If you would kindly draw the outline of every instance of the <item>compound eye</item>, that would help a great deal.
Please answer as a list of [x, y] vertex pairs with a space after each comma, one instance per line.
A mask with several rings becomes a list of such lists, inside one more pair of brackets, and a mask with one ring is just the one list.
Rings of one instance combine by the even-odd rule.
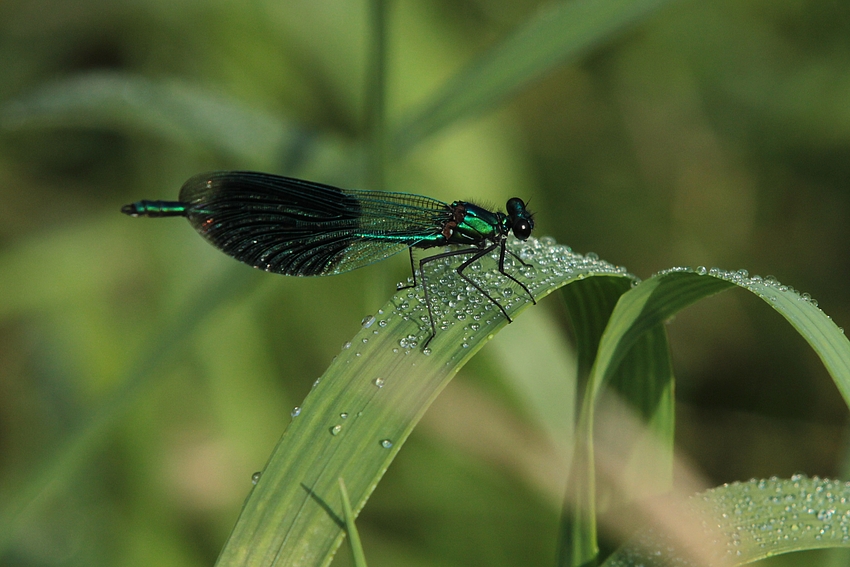
[[518, 219], [513, 223], [512, 231], [515, 237], [521, 240], [525, 240], [529, 238], [531, 234], [532, 229], [532, 225], [528, 220], [524, 219]]
[[522, 214], [525, 210], [525, 203], [520, 199], [515, 197], [508, 200], [506, 206], [506, 211], [509, 216], [517, 216]]

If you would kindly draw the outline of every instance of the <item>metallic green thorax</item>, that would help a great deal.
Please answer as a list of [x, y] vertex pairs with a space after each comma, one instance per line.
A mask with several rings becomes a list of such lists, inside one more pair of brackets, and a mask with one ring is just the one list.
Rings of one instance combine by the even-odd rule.
[[476, 205], [461, 201], [455, 201], [448, 207], [450, 212], [448, 220], [444, 221], [441, 233], [414, 244], [415, 247], [426, 248], [451, 244], [482, 247], [489, 243], [498, 244], [512, 232], [521, 240], [527, 239], [533, 227], [532, 215], [527, 210], [521, 199], [513, 198], [507, 202], [507, 214], [500, 212], [492, 212]]
[[459, 201], [455, 201], [451, 206], [453, 216], [444, 226], [440, 241], [436, 245], [456, 244], [460, 245], [477, 246], [486, 241], [494, 242], [502, 236], [507, 236], [507, 228], [504, 223], [506, 215], [499, 213], [494, 213], [470, 203]]

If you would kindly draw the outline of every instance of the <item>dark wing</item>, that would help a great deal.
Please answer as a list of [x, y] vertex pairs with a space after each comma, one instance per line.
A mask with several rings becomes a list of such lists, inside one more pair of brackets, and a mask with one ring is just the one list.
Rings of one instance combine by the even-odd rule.
[[437, 237], [451, 214], [448, 205], [433, 199], [410, 194], [343, 190], [326, 185], [262, 173], [230, 171], [201, 174], [188, 180], [181, 189], [179, 200], [187, 205], [186, 215], [194, 227], [211, 243], [229, 255], [256, 268], [285, 275], [314, 276], [342, 273], [379, 261], [419, 242]]

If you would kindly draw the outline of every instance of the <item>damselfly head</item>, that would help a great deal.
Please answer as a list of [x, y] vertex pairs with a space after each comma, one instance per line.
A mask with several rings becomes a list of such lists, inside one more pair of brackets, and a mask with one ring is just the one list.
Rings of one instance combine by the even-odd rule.
[[509, 220], [508, 224], [515, 237], [521, 240], [527, 240], [530, 236], [534, 226], [533, 217], [533, 213], [527, 210], [525, 203], [519, 198], [514, 197], [508, 200], [506, 206], [506, 212]]

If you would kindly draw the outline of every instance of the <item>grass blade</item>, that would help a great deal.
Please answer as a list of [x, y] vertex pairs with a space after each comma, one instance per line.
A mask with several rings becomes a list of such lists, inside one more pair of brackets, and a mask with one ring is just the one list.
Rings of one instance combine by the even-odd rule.
[[492, 48], [448, 81], [431, 100], [413, 112], [395, 128], [392, 147], [401, 155], [425, 138], [445, 127], [460, 120], [486, 111], [517, 92], [554, 67], [579, 56], [631, 26], [639, 24], [670, 0], [576, 0], [568, 2], [554, 2], [546, 6], [503, 41]]
[[707, 491], [693, 497], [685, 508], [681, 523], [696, 528], [697, 534], [688, 534], [694, 539], [713, 542], [712, 549], [695, 549], [684, 542], [650, 529], [644, 531], [606, 561], [602, 567], [665, 567], [685, 564], [734, 566], [746, 564], [780, 554], [806, 550], [850, 547], [850, 485], [840, 481], [795, 476], [790, 479], [751, 480], [745, 483], [735, 483]]
[[279, 118], [245, 106], [239, 102], [178, 81], [152, 81], [136, 75], [103, 72], [76, 76], [47, 84], [23, 98], [6, 104], [0, 114], [0, 126], [9, 130], [44, 127], [114, 128], [126, 132], [140, 130], [183, 144], [193, 144], [213, 150], [238, 161], [245, 167], [267, 167], [303, 144], [307, 134], [293, 124]]
[[[782, 315], [809, 343], [824, 363], [845, 399], [850, 406], [850, 343], [835, 323], [818, 308], [816, 302], [771, 278], [751, 277], [744, 271], [732, 272], [702, 269], [694, 270], [682, 268], [659, 273], [623, 295], [614, 310], [599, 344], [599, 350], [590, 376], [577, 430], [577, 452], [573, 462], [573, 480], [570, 484], [570, 501], [577, 504], [572, 516], [570, 530], [565, 530], [565, 543], [570, 561], [564, 565], [580, 565], [593, 560], [598, 552], [595, 531], [596, 514], [595, 503], [596, 493], [592, 427], [595, 406], [604, 388], [609, 385], [629, 352], [642, 336], [685, 307], [702, 298], [736, 286], [747, 289], [763, 299]], [[667, 412], [660, 406], [659, 419]]]
[[206, 320], [211, 308], [241, 293], [247, 293], [258, 281], [250, 272], [233, 268], [208, 281], [201, 292], [194, 296], [159, 328], [150, 343], [152, 348], [146, 350], [136, 363], [127, 366], [127, 372], [117, 388], [92, 416], [72, 430], [52, 449], [45, 451], [42, 461], [23, 482], [10, 488], [2, 494], [4, 505], [0, 514], [0, 556], [12, 545], [17, 532], [34, 515], [45, 506], [57, 492], [63, 491], [101, 446], [107, 442], [117, 423], [132, 406], [144, 398], [144, 393], [155, 386], [157, 382], [167, 375], [161, 368], [176, 359], [194, 330]]
[[371, 190], [385, 190], [384, 174], [385, 164], [386, 94], [387, 25], [387, 0], [370, 0], [369, 4], [370, 14], [371, 33], [370, 58], [367, 81], [368, 88], [367, 99], [367, 127], [369, 138], [370, 162], [368, 176]]
[[[360, 510], [424, 411], [457, 371], [499, 329], [508, 323], [490, 303], [458, 283], [451, 263], [432, 262], [431, 281], [444, 280], [433, 288], [445, 292], [441, 301], [439, 330], [428, 355], [417, 346], [428, 333], [418, 290], [406, 290], [396, 296], [353, 340], [316, 384], [282, 438], [249, 498], [217, 565], [328, 565], [344, 534], [341, 505], [335, 479], [345, 478], [355, 514]], [[517, 253], [537, 269], [522, 274], [537, 299], [572, 281], [597, 274], [626, 276], [622, 270], [603, 262], [574, 254], [566, 247], [545, 245], [532, 238], [526, 244], [515, 244]], [[490, 264], [475, 275], [500, 297], [512, 316], [530, 305], [529, 299], [511, 290], [505, 278], [494, 276], [497, 258], [489, 258]]]
[[347, 533], [355, 567], [367, 567], [365, 555], [355, 523], [355, 516], [352, 509], [343, 478], [338, 479], [339, 484], [340, 496], [343, 509], [346, 532]]

